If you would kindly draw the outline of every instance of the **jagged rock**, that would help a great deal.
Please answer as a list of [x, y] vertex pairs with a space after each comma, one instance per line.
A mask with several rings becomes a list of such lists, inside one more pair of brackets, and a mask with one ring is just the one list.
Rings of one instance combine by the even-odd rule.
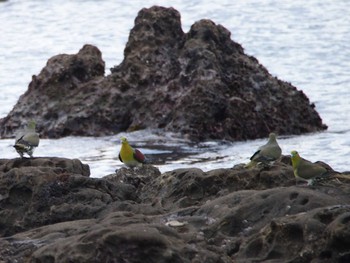
[[254, 57], [246, 55], [242, 47], [231, 39], [231, 34], [227, 29], [209, 20], [201, 20], [192, 25], [188, 33], [182, 32], [180, 15], [175, 9], [155, 6], [148, 9], [144, 8], [139, 12], [125, 48], [123, 62], [112, 69], [112, 73], [104, 78], [104, 64], [99, 50], [95, 47], [86, 45], [75, 55], [61, 55], [51, 58], [38, 76], [34, 76], [28, 90], [20, 99], [8, 116], [0, 120], [0, 137], [10, 137], [29, 119], [36, 119], [41, 136], [56, 137], [71, 135], [81, 135], [96, 136], [147, 128], [159, 128], [169, 131], [180, 132], [196, 140], [215, 139], [240, 140], [266, 137], [271, 130], [281, 134], [298, 134], [326, 129], [314, 107], [302, 91], [298, 91], [295, 87], [272, 76]]
[[59, 158], [0, 160], [0, 258], [5, 262], [158, 262], [317, 262], [347, 262], [350, 257], [350, 206], [350, 174], [332, 172], [327, 181], [317, 182], [314, 186], [296, 185], [289, 157], [283, 156], [282, 161], [277, 161], [270, 166], [247, 169], [241, 164], [229, 169], [219, 169], [206, 172], [196, 168], [179, 169], [161, 174], [157, 168], [149, 165], [136, 169], [120, 168], [115, 174], [99, 179], [78, 175], [85, 169], [75, 168], [68, 171], [64, 167], [80, 167], [85, 165], [71, 165], [67, 159], [61, 162]]

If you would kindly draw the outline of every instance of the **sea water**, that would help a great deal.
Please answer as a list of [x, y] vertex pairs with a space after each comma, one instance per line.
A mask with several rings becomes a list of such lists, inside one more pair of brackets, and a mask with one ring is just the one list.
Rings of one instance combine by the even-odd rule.
[[[246, 53], [255, 57], [267, 68], [272, 75], [291, 83], [307, 95], [329, 129], [324, 132], [295, 136], [280, 137], [279, 142], [284, 154], [289, 154], [291, 150], [298, 150], [303, 157], [312, 161], [324, 161], [339, 171], [350, 171], [350, 139], [350, 17], [348, 13], [350, 2], [345, 0], [305, 1], [250, 0], [224, 1], [203, 0], [191, 1], [178, 0], [170, 1], [146, 1], [84, 0], [64, 1], [11, 0], [0, 3], [0, 118], [5, 117], [28, 87], [32, 75], [38, 75], [50, 57], [60, 54], [76, 54], [84, 44], [92, 44], [99, 48], [106, 63], [106, 75], [110, 74], [109, 69], [123, 61], [123, 51], [138, 11], [156, 5], [168, 7], [172, 6], [180, 12], [183, 30], [187, 33], [192, 24], [201, 19], [209, 19], [227, 28], [231, 33], [231, 38], [242, 45]], [[236, 164], [248, 162], [250, 157], [259, 146], [265, 143], [266, 139], [241, 142], [211, 141], [195, 144], [177, 134], [151, 130], [146, 130], [127, 134], [117, 134], [113, 136], [93, 138], [79, 137], [68, 137], [60, 139], [42, 139], [39, 146], [35, 151], [34, 156], [54, 156], [70, 158], [77, 158], [90, 165], [92, 177], [100, 177], [112, 173], [122, 165], [118, 159], [120, 144], [119, 139], [121, 135], [126, 135], [131, 143], [136, 146], [148, 156], [162, 172], [185, 167], [195, 167], [207, 170], [232, 167]], [[0, 143], [0, 158], [13, 158], [18, 156], [13, 147], [13, 139], [2, 139]]]

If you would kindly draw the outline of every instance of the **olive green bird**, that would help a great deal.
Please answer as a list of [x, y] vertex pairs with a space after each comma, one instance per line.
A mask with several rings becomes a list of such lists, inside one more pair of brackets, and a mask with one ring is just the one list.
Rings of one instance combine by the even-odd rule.
[[314, 180], [324, 177], [328, 176], [329, 174], [327, 169], [320, 165], [316, 163], [313, 163], [300, 157], [299, 153], [296, 151], [292, 151], [291, 153], [291, 157], [294, 174], [297, 180], [303, 180], [307, 182], [307, 185], [312, 185], [314, 182]]
[[14, 147], [21, 158], [23, 158], [25, 152], [26, 153], [31, 157], [29, 158], [33, 158], [33, 153], [35, 148], [38, 147], [39, 143], [39, 135], [36, 131], [36, 125], [35, 121], [31, 120], [32, 121], [29, 121], [26, 128], [22, 131], [18, 133], [15, 139], [15, 143]]
[[282, 150], [281, 149], [277, 141], [275, 133], [270, 133], [269, 136], [268, 142], [264, 145], [260, 146], [256, 152], [251, 156], [250, 161], [250, 162], [244, 167], [249, 168], [256, 166], [258, 163], [262, 163], [263, 165], [267, 165], [272, 162], [275, 161], [281, 157]]
[[125, 164], [127, 166], [131, 168], [139, 166], [142, 166], [143, 163], [145, 163], [146, 159], [143, 153], [137, 149], [135, 149], [131, 147], [128, 141], [125, 137], [121, 137], [121, 143], [122, 143], [119, 155], [119, 160]]

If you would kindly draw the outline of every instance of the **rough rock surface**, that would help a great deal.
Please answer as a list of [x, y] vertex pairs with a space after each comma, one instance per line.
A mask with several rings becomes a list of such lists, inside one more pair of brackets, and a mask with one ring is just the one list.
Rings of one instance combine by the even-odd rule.
[[35, 119], [41, 135], [47, 137], [60, 137], [70, 135], [80, 135], [97, 136], [147, 128], [161, 128], [167, 131], [180, 132], [196, 140], [215, 139], [239, 140], [266, 137], [271, 130], [281, 134], [298, 134], [326, 129], [314, 107], [303, 92], [298, 90], [293, 86], [274, 77], [253, 57], [245, 54], [242, 46], [232, 40], [230, 32], [225, 28], [209, 20], [201, 20], [192, 25], [188, 33], [182, 32], [180, 15], [175, 9], [155, 6], [148, 9], [142, 9], [137, 16], [124, 51], [124, 59], [120, 65], [114, 67], [110, 75], [104, 77], [104, 62], [98, 49], [87, 44], [75, 55], [58, 55], [50, 59], [38, 76], [34, 76], [26, 93], [20, 99], [8, 116], [0, 120], [0, 137], [10, 137], [29, 119]]
[[116, 173], [100, 179], [88, 177], [88, 169], [77, 160], [49, 158], [0, 160], [0, 262], [194, 262], [350, 262], [350, 175], [332, 173], [329, 180], [321, 182], [311, 187], [296, 184], [289, 158], [285, 157], [280, 161], [269, 167], [246, 170], [242, 164], [229, 169], [221, 169], [204, 172], [197, 168], [179, 169], [161, 174], [157, 168], [149, 165], [136, 169], [121, 168]]
[[134, 196], [132, 186], [125, 187], [114, 184], [110, 184], [108, 181], [89, 178], [90, 173], [89, 166], [76, 159], [71, 160], [63, 158], [47, 158], [19, 159], [12, 160], [0, 159], [0, 235], [6, 236], [38, 226], [50, 224], [57, 222], [74, 220], [82, 218], [89, 218], [92, 214], [97, 212], [114, 199], [123, 198], [126, 196]]

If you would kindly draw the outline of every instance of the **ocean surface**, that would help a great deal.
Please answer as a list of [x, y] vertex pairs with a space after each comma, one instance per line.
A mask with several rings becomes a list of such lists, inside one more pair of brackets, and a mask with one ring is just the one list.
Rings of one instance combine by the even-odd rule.
[[[299, 136], [279, 137], [278, 141], [284, 154], [289, 154], [291, 150], [298, 150], [301, 156], [312, 161], [324, 161], [340, 172], [350, 170], [350, 18], [350, 1], [344, 0], [279, 1], [275, 0], [202, 0], [186, 1], [182, 0], [166, 1], [145, 1], [83, 0], [66, 1], [9, 0], [0, 3], [0, 118], [5, 117], [28, 87], [32, 75], [38, 75], [49, 58], [58, 54], [76, 54], [86, 43], [98, 46], [106, 63], [106, 75], [110, 74], [110, 68], [121, 63], [126, 42], [139, 10], [156, 5], [171, 6], [180, 11], [183, 31], [187, 32], [193, 23], [201, 19], [211, 19], [217, 24], [221, 24], [231, 32], [231, 38], [243, 46], [247, 55], [255, 56], [274, 76], [291, 83], [307, 95], [329, 129], [324, 132]], [[34, 156], [55, 156], [80, 159], [90, 165], [91, 176], [100, 177], [112, 173], [123, 165], [118, 160], [120, 145], [119, 137], [123, 135], [127, 136], [132, 145], [136, 146], [148, 156], [162, 172], [185, 167], [197, 167], [205, 171], [220, 168], [228, 168], [240, 163], [246, 163], [258, 147], [267, 141], [263, 139], [240, 142], [212, 141], [194, 144], [177, 134], [151, 130], [146, 130], [127, 134], [117, 134], [113, 136], [93, 138], [79, 137], [68, 137], [56, 140], [42, 139], [39, 146], [35, 151]], [[0, 158], [13, 158], [18, 156], [13, 147], [14, 140], [4, 139], [0, 141]]]

